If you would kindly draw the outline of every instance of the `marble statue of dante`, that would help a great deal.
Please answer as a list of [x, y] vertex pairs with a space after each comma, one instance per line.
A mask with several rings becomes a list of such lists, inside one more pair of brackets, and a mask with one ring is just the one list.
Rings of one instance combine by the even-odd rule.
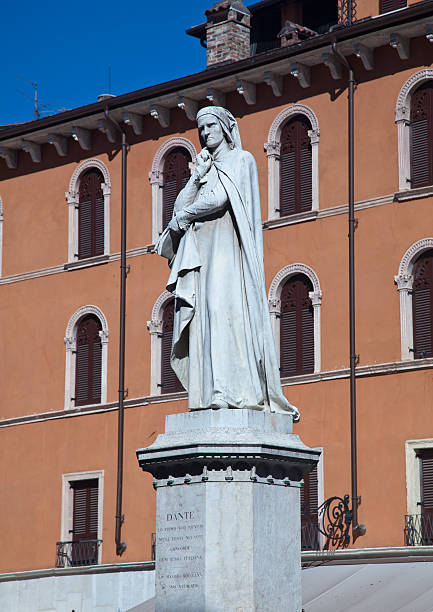
[[188, 392], [190, 409], [220, 408], [247, 408], [291, 413], [296, 420], [300, 413], [283, 397], [265, 288], [261, 215], [257, 168], [253, 156], [242, 149], [238, 126], [232, 114], [222, 107], [212, 106], [201, 109], [197, 114], [199, 137], [203, 147], [191, 177], [176, 199], [173, 217], [155, 247], [156, 252], [169, 259], [171, 272], [166, 288], [175, 295], [175, 307], [171, 364], [179, 379]]

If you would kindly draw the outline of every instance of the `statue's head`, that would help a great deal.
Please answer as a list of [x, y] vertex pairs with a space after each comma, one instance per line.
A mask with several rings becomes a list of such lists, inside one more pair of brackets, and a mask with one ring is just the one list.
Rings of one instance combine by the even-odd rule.
[[242, 149], [238, 127], [236, 121], [231, 113], [222, 107], [214, 106], [208, 106], [199, 110], [197, 114], [197, 121], [200, 140], [201, 144], [211, 150], [215, 150], [221, 143], [225, 139], [231, 149], [236, 148]]
[[215, 115], [206, 113], [199, 116], [197, 120], [200, 141], [203, 146], [207, 147], [210, 151], [214, 151], [224, 140], [226, 140], [220, 120]]

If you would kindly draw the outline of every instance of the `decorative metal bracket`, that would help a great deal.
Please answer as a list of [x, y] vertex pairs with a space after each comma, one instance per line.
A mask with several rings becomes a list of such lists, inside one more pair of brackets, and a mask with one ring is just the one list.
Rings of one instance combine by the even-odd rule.
[[324, 546], [324, 550], [343, 548], [347, 548], [350, 542], [350, 537], [349, 532], [352, 521], [352, 512], [349, 506], [349, 495], [345, 495], [343, 498], [335, 496], [328, 498], [318, 509], [319, 522], [318, 525], [318, 530], [326, 539]]

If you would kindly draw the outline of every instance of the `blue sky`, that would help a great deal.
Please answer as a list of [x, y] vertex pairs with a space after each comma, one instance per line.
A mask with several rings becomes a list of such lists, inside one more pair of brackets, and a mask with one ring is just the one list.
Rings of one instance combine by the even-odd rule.
[[[203, 70], [206, 62], [206, 53], [199, 40], [186, 35], [184, 30], [205, 20], [203, 12], [212, 5], [214, 0], [167, 0], [163, 1], [147, 0], [124, 2], [97, 2], [78, 0], [71, 2], [24, 0], [20, 3], [2, 2], [1, 21], [3, 58], [0, 67], [1, 96], [0, 101], [0, 125], [28, 121], [34, 118], [33, 87], [25, 81], [37, 81], [40, 102], [55, 110], [70, 109], [96, 101], [98, 95], [108, 91], [108, 67], [111, 66], [111, 93], [118, 95]], [[41, 117], [46, 116], [45, 108], [41, 107]]]

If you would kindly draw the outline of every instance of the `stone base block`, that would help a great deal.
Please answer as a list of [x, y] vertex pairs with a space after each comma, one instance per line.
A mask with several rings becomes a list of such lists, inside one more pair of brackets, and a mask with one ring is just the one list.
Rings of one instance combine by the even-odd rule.
[[166, 420], [166, 432], [159, 436], [151, 447], [137, 451], [140, 466], [153, 474], [157, 497], [156, 538], [156, 612], [301, 612], [300, 514], [299, 491], [303, 473], [311, 470], [318, 461], [318, 452], [305, 446], [293, 432], [291, 416], [246, 410], [208, 410], [168, 416]]

